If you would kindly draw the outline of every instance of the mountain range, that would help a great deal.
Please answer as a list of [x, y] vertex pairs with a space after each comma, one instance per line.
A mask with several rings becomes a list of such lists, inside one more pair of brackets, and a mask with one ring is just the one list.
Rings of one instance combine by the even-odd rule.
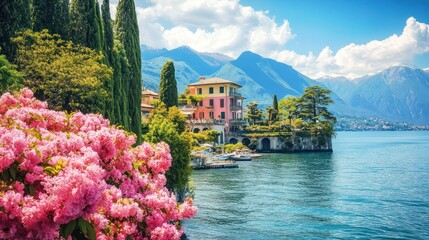
[[155, 49], [142, 45], [142, 73], [144, 87], [158, 91], [159, 78], [162, 67], [168, 59], [173, 60], [176, 72], [176, 77], [179, 93], [183, 92], [188, 84], [197, 81], [200, 76], [211, 77], [220, 77], [238, 83], [244, 88], [240, 89], [247, 102], [257, 101], [262, 108], [271, 105], [274, 94], [280, 99], [289, 96], [300, 96], [308, 86], [317, 85], [328, 88], [333, 92], [331, 96], [335, 103], [329, 108], [337, 115], [353, 115], [378, 117], [393, 121], [402, 121], [414, 124], [429, 124], [429, 69], [421, 69], [402, 66], [391, 67], [374, 75], [352, 80], [344, 78], [334, 78], [312, 79], [302, 74], [286, 64], [259, 55], [249, 51], [243, 52], [236, 60], [222, 54], [210, 53], [200, 53], [186, 46], [181, 47], [170, 50], [164, 49]]

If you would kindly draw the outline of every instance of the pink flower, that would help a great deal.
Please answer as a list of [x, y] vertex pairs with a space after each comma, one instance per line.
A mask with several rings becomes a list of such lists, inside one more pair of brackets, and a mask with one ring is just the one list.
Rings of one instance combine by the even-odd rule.
[[179, 239], [183, 230], [175, 224], [182, 219], [194, 216], [196, 211], [191, 199], [187, 199], [183, 204], [178, 204], [175, 197], [164, 187], [166, 182], [165, 173], [171, 165], [170, 151], [167, 144], [161, 143], [152, 146], [148, 142], [134, 148], [135, 136], [113, 126], [109, 126], [109, 122], [100, 115], [76, 113], [71, 115], [47, 109], [47, 104], [34, 98], [31, 90], [24, 88], [19, 95], [3, 94], [0, 98], [0, 173], [7, 171], [7, 180], [0, 175], [0, 239], [58, 239], [61, 225], [81, 217], [87, 220], [94, 226], [98, 239], [126, 239], [128, 235], [135, 239]]

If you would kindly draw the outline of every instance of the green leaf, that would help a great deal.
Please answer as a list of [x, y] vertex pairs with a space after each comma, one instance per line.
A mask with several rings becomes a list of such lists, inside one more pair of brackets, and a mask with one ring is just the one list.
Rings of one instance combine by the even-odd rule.
[[16, 180], [16, 172], [17, 168], [16, 164], [12, 164], [10, 168], [10, 173], [12, 177], [12, 180]]
[[51, 166], [48, 166], [44, 167], [44, 172], [49, 175], [52, 176], [56, 174], [56, 172], [55, 168], [54, 168]]
[[65, 238], [67, 239], [69, 235], [71, 235], [74, 230], [76, 226], [77, 222], [78, 221], [75, 220], [71, 221], [65, 225], [64, 226], [64, 231], [63, 229], [64, 237]]
[[79, 228], [81, 232], [85, 234], [87, 231], [86, 227], [87, 227], [86, 223], [87, 223], [84, 219], [80, 217], [79, 219], [78, 217], [78, 221], [77, 223]]
[[88, 230], [87, 234], [88, 232], [88, 236], [90, 240], [96, 240], [96, 234], [94, 229], [92, 225], [88, 223], [87, 230]]
[[91, 240], [96, 240], [96, 235], [95, 231], [93, 227], [89, 222], [84, 219], [80, 217], [79, 219], [78, 217], [78, 223], [77, 221], [78, 226], [82, 233], [83, 233]]
[[33, 185], [31, 183], [28, 188], [29, 190], [29, 194], [32, 196], [34, 196], [35, 192], [35, 189]]
[[126, 240], [132, 240], [131, 234], [130, 236], [129, 234], [126, 238]]

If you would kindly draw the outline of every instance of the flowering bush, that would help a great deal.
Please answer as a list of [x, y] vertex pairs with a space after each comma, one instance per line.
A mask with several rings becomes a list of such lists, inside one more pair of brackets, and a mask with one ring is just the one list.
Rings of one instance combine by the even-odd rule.
[[6, 92], [0, 99], [0, 239], [70, 239], [70, 234], [82, 234], [91, 239], [179, 239], [183, 231], [178, 220], [195, 216], [196, 210], [189, 197], [184, 203], [178, 204], [174, 195], [170, 194], [165, 187], [166, 179], [164, 173], [172, 165], [168, 145], [162, 143], [152, 146], [146, 142], [134, 148], [135, 136], [109, 125], [109, 121], [98, 115], [77, 113], [69, 114], [47, 109], [47, 103], [36, 100], [30, 90], [24, 88], [19, 95], [13, 96]]

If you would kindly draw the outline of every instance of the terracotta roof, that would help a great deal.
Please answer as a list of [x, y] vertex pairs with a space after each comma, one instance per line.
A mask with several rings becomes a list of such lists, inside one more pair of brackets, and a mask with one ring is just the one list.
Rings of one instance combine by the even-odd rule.
[[159, 96], [159, 94], [151, 90], [147, 89], [148, 90], [143, 90], [142, 93], [142, 95], [148, 95]]
[[239, 87], [243, 87], [242, 86], [234, 82], [220, 78], [210, 78], [208, 79], [201, 79], [197, 82], [189, 84], [188, 86], [197, 86], [201, 85], [218, 84], [231, 84], [235, 85]]

